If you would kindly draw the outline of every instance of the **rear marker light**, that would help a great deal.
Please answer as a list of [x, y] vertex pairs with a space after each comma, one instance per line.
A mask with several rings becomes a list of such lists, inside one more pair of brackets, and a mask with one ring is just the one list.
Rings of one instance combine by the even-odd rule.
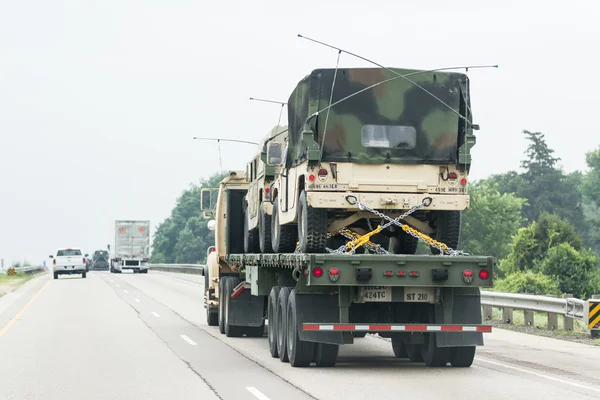
[[453, 179], [453, 180], [457, 179], [458, 175], [457, 176], [456, 172], [450, 172], [448, 175], [448, 179]]
[[384, 275], [389, 277], [393, 275], [392, 271], [388, 270], [384, 272]]
[[312, 173], [310, 176], [309, 174], [309, 179], [310, 181], [314, 181], [315, 179], [315, 177]]
[[417, 277], [419, 276], [419, 272], [417, 271], [411, 271], [410, 275], [413, 277]]
[[403, 271], [398, 271], [397, 275], [401, 277], [405, 277], [406, 276], [406, 272], [402, 270]]
[[338, 280], [340, 276], [340, 272], [338, 268], [337, 268], [334, 267], [329, 269], [329, 276], [330, 280], [334, 282]]
[[489, 278], [489, 272], [486, 270], [481, 270], [479, 273], [479, 275], [480, 279], [485, 280]]
[[268, 194], [270, 191], [270, 189], [269, 188], [265, 188], [265, 192]]
[[473, 280], [473, 272], [470, 270], [468, 269], [463, 272], [463, 279], [465, 282], [466, 283], [471, 283]]
[[467, 180], [466, 178], [462, 178], [460, 182], [463, 186], [467, 184]]
[[313, 275], [318, 278], [323, 276], [323, 269], [320, 267], [315, 267], [313, 270]]

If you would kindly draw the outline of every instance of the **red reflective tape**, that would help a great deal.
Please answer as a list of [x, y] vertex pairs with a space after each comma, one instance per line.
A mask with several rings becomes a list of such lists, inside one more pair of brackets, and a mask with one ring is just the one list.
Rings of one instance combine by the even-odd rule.
[[441, 331], [463, 331], [463, 327], [461, 326], [441, 326]]
[[303, 330], [306, 331], [312, 331], [319, 330], [320, 328], [320, 326], [316, 324], [304, 324], [303, 326]]
[[369, 328], [370, 331], [391, 331], [391, 325], [370, 325]]
[[406, 331], [425, 331], [427, 330], [427, 326], [423, 325], [424, 326], [417, 326], [419, 325], [413, 326], [407, 325], [405, 328]]
[[333, 328], [334, 331], [345, 330], [349, 330], [354, 331], [355, 329], [355, 325], [334, 325]]
[[492, 326], [480, 326], [476, 327], [476, 329], [478, 332], [492, 332]]
[[245, 289], [243, 285], [242, 287], [241, 287], [231, 295], [231, 298], [234, 299], [240, 295]]

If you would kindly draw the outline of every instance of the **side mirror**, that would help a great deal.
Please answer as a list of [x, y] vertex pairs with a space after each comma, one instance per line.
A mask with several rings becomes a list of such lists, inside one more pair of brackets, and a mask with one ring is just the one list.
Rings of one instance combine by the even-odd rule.
[[85, 256], [86, 258], [89, 257], [89, 254], [86, 253]]
[[49, 258], [53, 259], [55, 257], [53, 255], [49, 255]]
[[281, 166], [283, 163], [283, 145], [280, 143], [269, 142], [267, 146], [267, 164], [270, 166]]
[[210, 211], [211, 209], [211, 197], [212, 193], [211, 189], [202, 189], [201, 192], [201, 211]]

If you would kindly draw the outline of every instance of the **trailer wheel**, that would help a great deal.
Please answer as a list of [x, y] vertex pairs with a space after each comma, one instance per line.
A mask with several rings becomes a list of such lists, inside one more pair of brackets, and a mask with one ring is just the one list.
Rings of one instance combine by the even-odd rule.
[[259, 248], [261, 253], [273, 253], [272, 241], [271, 232], [271, 216], [265, 212], [264, 206], [264, 202], [261, 202], [259, 208], [259, 222], [258, 226], [259, 236]]
[[218, 316], [219, 318], [218, 310], [212, 309], [210, 309], [207, 304], [206, 316], [207, 324], [207, 325], [212, 326], [217, 326], [219, 321]]
[[268, 339], [269, 349], [271, 356], [275, 358], [278, 357], [277, 339], [278, 335], [278, 322], [276, 317], [278, 300], [279, 293], [281, 288], [278, 286], [273, 286], [269, 294], [267, 315], [268, 321]]
[[244, 207], [244, 253], [257, 253], [259, 248], [258, 234], [257, 229], [249, 229], [249, 215], [247, 206]]
[[289, 362], [294, 367], [306, 367], [310, 365], [315, 354], [315, 343], [311, 342], [301, 341], [299, 336], [297, 322], [297, 316], [298, 312], [295, 298], [296, 294], [295, 289], [290, 292], [288, 304], [287, 321], [287, 349], [289, 356]]
[[224, 310], [225, 300], [225, 283], [229, 277], [225, 276], [219, 279], [219, 296], [218, 294], [219, 306], [218, 318], [219, 320], [219, 330], [221, 334], [225, 334], [225, 318], [224, 314], [225, 314]]
[[336, 363], [339, 351], [339, 345], [329, 344], [323, 343], [319, 343], [315, 345], [315, 355], [314, 357], [317, 367], [334, 367]]
[[298, 205], [298, 234], [300, 245], [300, 251], [304, 253], [326, 253], [327, 229], [328, 225], [327, 216], [327, 210], [323, 208], [314, 208], [307, 204], [306, 192], [303, 190], [299, 196]]
[[476, 346], [465, 346], [463, 347], [455, 347], [451, 348], [450, 353], [450, 362], [453, 367], [457, 367], [466, 368], [471, 366], [473, 362], [475, 355], [476, 350]]
[[280, 288], [277, 304], [276, 323], [277, 345], [278, 356], [282, 362], [289, 362], [287, 344], [287, 326], [288, 302], [290, 294], [290, 288], [286, 287]]
[[295, 226], [287, 224], [288, 225], [281, 225], [279, 219], [279, 200], [276, 198], [273, 208], [273, 213], [271, 217], [271, 236], [272, 248], [275, 253], [293, 253], [296, 248], [296, 244], [297, 232]]
[[427, 367], [442, 367], [446, 365], [450, 357], [449, 348], [438, 347], [436, 341], [436, 333], [424, 333], [424, 343], [422, 346], [422, 353], [424, 362]]
[[233, 290], [241, 281], [238, 277], [228, 277], [225, 283], [225, 290], [224, 294], [225, 306], [225, 319], [224, 323], [225, 329], [225, 333], [227, 337], [238, 337], [242, 336], [242, 327], [238, 326], [233, 326], [229, 324], [230, 304], [233, 300], [231, 297]]
[[422, 350], [421, 348], [422, 346], [418, 344], [406, 344], [405, 346], [407, 355], [410, 362], [423, 362]]
[[[451, 248], [456, 250], [458, 247], [460, 239], [461, 221], [461, 215], [460, 211], [436, 211], [434, 214], [434, 232], [431, 236], [437, 241], [444, 243]], [[436, 248], [430, 247], [432, 254], [439, 255], [440, 251]]]
[[406, 358], [408, 357], [406, 345], [404, 343], [400, 338], [396, 337], [392, 337], [392, 347], [395, 357], [400, 358]]

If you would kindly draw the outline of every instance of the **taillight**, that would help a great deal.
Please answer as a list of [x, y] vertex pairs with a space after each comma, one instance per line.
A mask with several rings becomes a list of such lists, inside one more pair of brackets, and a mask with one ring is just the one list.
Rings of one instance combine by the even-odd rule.
[[323, 276], [323, 269], [320, 267], [315, 267], [313, 270], [313, 275], [318, 278]]
[[323, 168], [318, 171], [318, 176], [321, 177], [327, 177], [328, 173], [329, 172], [325, 169]]
[[265, 193], [268, 193], [266, 194], [270, 193], [270, 188], [266, 187], [268, 188], [265, 188]]
[[471, 283], [473, 280], [473, 272], [470, 270], [468, 269], [463, 272], [463, 279], [465, 282], [466, 283]]
[[401, 277], [402, 277], [406, 276], [406, 272], [403, 270], [399, 271], [398, 271], [397, 275]]
[[460, 180], [460, 184], [464, 186], [465, 185], [467, 184], [467, 179], [465, 178], [463, 178]]
[[480, 279], [485, 280], [489, 278], [489, 272], [486, 270], [480, 270], [479, 275]]
[[456, 172], [450, 172], [448, 175], [448, 179], [453, 179], [451, 180], [457, 179], [458, 176]]
[[419, 276], [419, 272], [417, 271], [411, 271], [410, 275], [413, 277], [417, 277]]
[[308, 178], [309, 178], [309, 181], [314, 181], [315, 179], [315, 178], [314, 174], [310, 174]]
[[384, 272], [384, 275], [389, 277], [393, 275], [393, 272], [390, 270], [388, 270]]
[[56, 259], [53, 260], [53, 265], [56, 265]]
[[86, 264], [87, 262], [86, 258], [83, 258], [83, 263]]
[[340, 275], [340, 272], [338, 268], [337, 268], [334, 267], [329, 269], [329, 276], [330, 280], [334, 282], [338, 280]]

